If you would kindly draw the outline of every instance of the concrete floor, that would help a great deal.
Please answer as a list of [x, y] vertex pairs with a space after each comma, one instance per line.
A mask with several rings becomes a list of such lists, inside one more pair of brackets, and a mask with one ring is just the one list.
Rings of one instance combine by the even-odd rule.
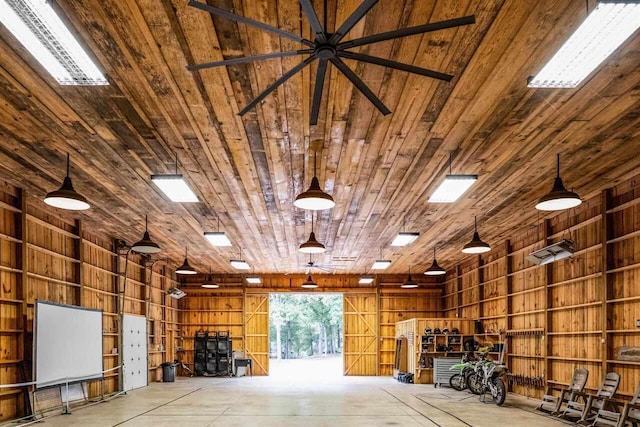
[[478, 397], [465, 392], [457, 392], [448, 388], [436, 389], [431, 385], [415, 385], [401, 384], [388, 377], [330, 377], [308, 381], [292, 378], [252, 377], [228, 378], [178, 378], [175, 383], [156, 383], [105, 403], [74, 410], [72, 414], [56, 416], [46, 420], [46, 426], [148, 426], [152, 427], [175, 426], [258, 426], [263, 427], [312, 426], [475, 426], [479, 427], [564, 426], [568, 424], [533, 411], [534, 401], [510, 394], [504, 407], [479, 402]]

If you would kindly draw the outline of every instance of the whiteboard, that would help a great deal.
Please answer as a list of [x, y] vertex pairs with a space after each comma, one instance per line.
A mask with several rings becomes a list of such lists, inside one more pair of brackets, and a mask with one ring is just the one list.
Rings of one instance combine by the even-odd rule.
[[102, 326], [102, 311], [42, 301], [36, 301], [34, 328], [34, 368], [37, 387], [42, 387], [64, 382], [63, 378], [101, 378], [103, 369]]

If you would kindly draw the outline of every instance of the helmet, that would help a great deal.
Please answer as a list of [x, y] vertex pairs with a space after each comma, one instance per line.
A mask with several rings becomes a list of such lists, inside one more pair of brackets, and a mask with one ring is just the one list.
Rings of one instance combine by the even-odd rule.
[[446, 352], [447, 350], [447, 346], [443, 344], [437, 344], [436, 347], [436, 351], [439, 352]]
[[449, 333], [449, 329], [448, 328], [444, 328], [442, 331], [442, 334], [447, 334]]
[[427, 326], [424, 330], [424, 335], [431, 335], [432, 333], [432, 328], [428, 327]]
[[479, 347], [479, 343], [475, 340], [472, 338], [468, 339], [464, 342], [464, 351], [477, 351]]
[[457, 328], [452, 328], [451, 333], [451, 334], [458, 335], [460, 334], [459, 329]]
[[439, 328], [435, 328], [433, 332], [434, 334], [439, 335], [437, 334], [442, 334], [441, 330]]

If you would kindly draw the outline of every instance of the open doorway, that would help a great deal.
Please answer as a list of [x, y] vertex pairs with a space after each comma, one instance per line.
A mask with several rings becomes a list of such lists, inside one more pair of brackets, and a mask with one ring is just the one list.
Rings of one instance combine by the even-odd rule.
[[271, 293], [269, 302], [270, 346], [270, 377], [299, 379], [340, 377], [343, 373], [342, 349], [343, 345], [343, 298], [341, 294], [311, 294]]

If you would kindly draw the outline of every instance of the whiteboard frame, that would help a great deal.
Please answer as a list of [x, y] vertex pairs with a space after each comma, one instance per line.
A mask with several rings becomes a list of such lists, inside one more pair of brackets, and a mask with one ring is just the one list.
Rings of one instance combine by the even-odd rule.
[[[100, 332], [101, 336], [101, 354], [104, 354], [104, 340], [102, 340], [104, 328], [104, 311], [100, 309], [96, 309], [67, 304], [48, 301], [36, 299], [34, 303], [33, 337], [33, 350], [32, 371], [34, 380], [37, 380], [37, 344], [38, 304], [44, 304], [62, 307], [79, 310], [98, 312], [101, 314], [101, 328]], [[35, 389], [43, 389], [53, 387], [57, 387], [63, 384], [72, 384], [90, 381], [102, 380], [104, 377], [104, 357], [102, 357], [102, 371], [94, 376], [88, 376], [80, 379], [67, 381], [63, 379], [57, 380], [53, 380], [43, 383], [45, 385], [35, 384]]]

